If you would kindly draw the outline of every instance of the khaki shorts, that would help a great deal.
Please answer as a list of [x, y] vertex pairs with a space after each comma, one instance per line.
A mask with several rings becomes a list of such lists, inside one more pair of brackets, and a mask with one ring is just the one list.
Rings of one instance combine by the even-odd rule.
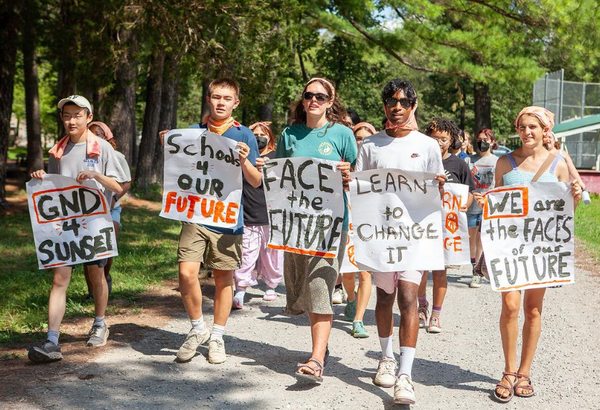
[[195, 223], [183, 222], [178, 245], [178, 262], [195, 262], [204, 263], [213, 269], [222, 270], [235, 270], [241, 268], [242, 258], [242, 243], [243, 235], [239, 235], [225, 234], [213, 232]]

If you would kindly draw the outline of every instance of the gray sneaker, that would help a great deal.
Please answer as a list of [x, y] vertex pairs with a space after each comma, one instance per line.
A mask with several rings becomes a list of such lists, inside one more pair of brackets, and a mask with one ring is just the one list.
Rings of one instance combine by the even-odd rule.
[[377, 372], [372, 382], [377, 386], [389, 388], [394, 386], [396, 381], [397, 363], [395, 359], [385, 357], [379, 361]]
[[28, 352], [28, 357], [30, 361], [37, 363], [47, 363], [60, 360], [62, 359], [62, 355], [61, 350], [59, 345], [55, 345], [52, 341], [47, 340], [40, 346], [35, 346], [30, 348]]
[[192, 359], [195, 355], [198, 347], [209, 339], [210, 333], [208, 329], [207, 329], [202, 333], [192, 328], [186, 337], [183, 343], [179, 349], [176, 356], [176, 362], [186, 362]]
[[92, 327], [89, 333], [89, 338], [87, 342], [87, 347], [101, 347], [106, 345], [109, 334], [108, 326], [92, 326]]
[[481, 287], [481, 278], [479, 275], [475, 274], [472, 277], [469, 287], [472, 288], [477, 288]]
[[211, 339], [209, 343], [208, 362], [214, 364], [220, 364], [226, 361], [226, 353], [224, 345], [224, 341], [221, 339]]

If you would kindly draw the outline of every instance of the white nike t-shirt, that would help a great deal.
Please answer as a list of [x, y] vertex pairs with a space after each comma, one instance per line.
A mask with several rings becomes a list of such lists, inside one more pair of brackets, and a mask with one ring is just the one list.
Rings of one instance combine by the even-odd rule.
[[417, 131], [412, 131], [406, 136], [399, 138], [389, 137], [385, 130], [363, 139], [356, 162], [355, 171], [361, 171], [375, 169], [398, 169], [406, 171], [431, 172], [437, 175], [444, 174], [443, 164], [439, 145], [435, 140]]

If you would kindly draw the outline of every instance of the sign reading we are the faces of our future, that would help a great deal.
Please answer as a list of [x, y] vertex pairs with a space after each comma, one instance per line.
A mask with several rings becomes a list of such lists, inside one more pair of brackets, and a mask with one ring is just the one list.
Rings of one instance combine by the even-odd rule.
[[350, 185], [350, 201], [352, 205], [354, 256], [356, 264], [367, 270], [379, 272], [393, 272], [401, 270], [437, 270], [444, 269], [444, 260], [442, 222], [439, 188], [433, 174], [403, 171], [394, 169], [376, 169], [352, 173], [353, 179]]
[[93, 181], [86, 181], [82, 184], [71, 178], [58, 175], [46, 174], [43, 180], [33, 178], [27, 184], [28, 202], [39, 268], [44, 269], [72, 265], [118, 256], [116, 238], [108, 201], [105, 196]]
[[164, 138], [164, 185], [161, 217], [223, 228], [233, 228], [237, 226], [241, 210], [242, 182], [241, 165], [235, 141], [204, 129], [172, 129]]
[[493, 189], [484, 195], [486, 200], [482, 215], [481, 236], [489, 278], [493, 289], [497, 291], [525, 290], [574, 283], [574, 205], [570, 187], [567, 183], [541, 183], [537, 182]]
[[269, 160], [263, 168], [263, 182], [270, 228], [269, 248], [282, 250], [293, 253], [333, 258], [337, 256], [340, 243], [340, 238], [342, 233], [345, 208], [341, 173], [336, 169], [338, 162], [306, 157], [294, 157]]

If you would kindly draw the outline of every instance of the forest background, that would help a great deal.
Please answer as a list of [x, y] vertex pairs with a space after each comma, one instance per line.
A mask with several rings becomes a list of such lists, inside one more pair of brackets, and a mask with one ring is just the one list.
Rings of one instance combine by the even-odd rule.
[[463, 129], [472, 133], [491, 127], [504, 142], [515, 132], [512, 122], [522, 107], [531, 104], [533, 82], [545, 73], [565, 69], [565, 80], [600, 82], [600, 4], [594, 0], [381, 0], [377, 1], [263, 0], [103, 0], [25, 0], [0, 3], [0, 207], [7, 207], [5, 187], [8, 153], [15, 143], [10, 124], [11, 115], [27, 125], [27, 170], [42, 169], [46, 149], [63, 134], [55, 106], [59, 98], [73, 94], [85, 95], [94, 105], [94, 119], [108, 123], [134, 172], [134, 192], [143, 196], [159, 190], [162, 174], [162, 151], [157, 143], [158, 130], [198, 124], [206, 112], [205, 98], [210, 81], [219, 76], [231, 76], [241, 84], [241, 104], [234, 113], [237, 120], [246, 125], [256, 121], [272, 121], [276, 136], [290, 120], [290, 107], [298, 100], [304, 83], [313, 76], [327, 77], [336, 83], [342, 103], [379, 128], [382, 120], [381, 88], [393, 77], [403, 77], [414, 83], [419, 95], [419, 122], [421, 126], [436, 115], [452, 119]]

